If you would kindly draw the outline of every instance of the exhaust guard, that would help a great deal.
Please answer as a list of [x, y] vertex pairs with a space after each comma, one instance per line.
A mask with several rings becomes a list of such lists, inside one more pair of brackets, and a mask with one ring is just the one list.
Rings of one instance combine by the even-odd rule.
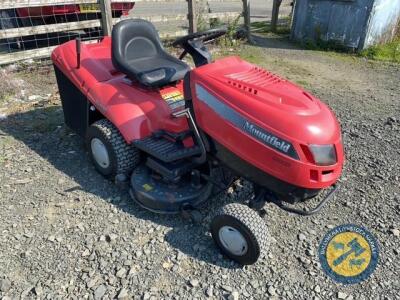
[[337, 192], [339, 188], [339, 184], [334, 184], [336, 185], [331, 186], [331, 188], [327, 195], [322, 199], [316, 207], [310, 210], [303, 210], [290, 207], [284, 204], [284, 202], [275, 197], [271, 197], [273, 198], [268, 201], [276, 205], [280, 208], [288, 212], [303, 216], [310, 216], [315, 214], [319, 212], [328, 201], [334, 198], [335, 193]]

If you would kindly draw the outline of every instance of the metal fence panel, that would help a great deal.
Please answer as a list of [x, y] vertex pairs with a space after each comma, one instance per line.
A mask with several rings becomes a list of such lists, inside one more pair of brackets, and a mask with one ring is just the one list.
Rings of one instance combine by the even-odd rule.
[[[48, 57], [53, 49], [58, 45], [78, 37], [85, 39], [98, 39], [103, 36], [100, 8], [97, 0], [21, 0], [13, 1], [5, 0], [0, 3], [0, 64], [6, 64], [25, 59], [32, 58]], [[122, 18], [132, 17], [145, 19], [154, 23], [168, 23], [174, 21], [188, 22], [188, 14], [162, 15], [139, 15], [134, 13], [128, 14], [136, 2], [125, 0], [111, 0], [112, 15], [114, 24]], [[217, 18], [223, 20], [235, 18], [242, 12], [225, 12], [217, 13], [207, 12], [203, 17], [210, 19]], [[160, 35], [163, 38], [171, 38], [187, 34], [187, 28], [177, 28], [176, 30], [162, 31]], [[160, 0], [164, 2], [183, 2], [186, 0]], [[138, 2], [154, 2], [158, 0], [141, 0]], [[211, 0], [215, 1], [226, 1], [233, 2], [239, 0]]]

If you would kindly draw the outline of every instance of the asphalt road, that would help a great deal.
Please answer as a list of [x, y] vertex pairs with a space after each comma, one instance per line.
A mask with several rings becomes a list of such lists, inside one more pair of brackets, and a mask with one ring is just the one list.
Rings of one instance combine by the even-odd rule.
[[[187, 6], [186, 2], [137, 2], [131, 13], [131, 16], [140, 15], [150, 16], [161, 15], [166, 16], [187, 13]], [[252, 21], [267, 20], [271, 18], [272, 10], [272, 0], [250, 0], [251, 19]], [[225, 2], [211, 1], [209, 3], [211, 12], [215, 13], [226, 12], [242, 12], [242, 1], [236, 1]], [[188, 26], [186, 21], [182, 21], [171, 21], [173, 22], [155, 24], [160, 31], [171, 31]], [[290, 7], [291, 0], [284, 0], [281, 6], [280, 15], [289, 15], [291, 11], [291, 5]], [[201, 2], [205, 6], [206, 1]]]
[[[186, 2], [136, 2], [133, 12], [138, 14], [153, 15], [159, 15], [182, 14], [186, 13], [187, 9], [187, 5]], [[250, 0], [251, 14], [254, 17], [266, 17], [270, 18], [272, 10], [272, 0], [255, 0], [251, 1]], [[242, 7], [242, 3], [240, 0], [238, 1], [223, 2], [213, 1], [209, 2], [212, 12], [218, 12], [241, 11]], [[282, 13], [290, 13], [290, 0], [284, 0], [282, 6]], [[205, 4], [205, 1], [201, 2]]]

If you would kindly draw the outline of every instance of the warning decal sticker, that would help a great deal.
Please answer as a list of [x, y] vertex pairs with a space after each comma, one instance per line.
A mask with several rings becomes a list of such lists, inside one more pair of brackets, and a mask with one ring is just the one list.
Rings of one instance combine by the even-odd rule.
[[184, 97], [182, 93], [178, 90], [175, 91], [166, 93], [161, 95], [162, 97], [167, 103], [172, 110], [185, 105]]

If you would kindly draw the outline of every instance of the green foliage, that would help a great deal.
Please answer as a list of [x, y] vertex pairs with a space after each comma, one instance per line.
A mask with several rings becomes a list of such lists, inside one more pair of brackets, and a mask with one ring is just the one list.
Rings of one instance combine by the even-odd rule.
[[241, 17], [240, 15], [235, 18], [236, 19], [230, 20], [228, 21], [226, 25], [227, 32], [223, 40], [222, 38], [220, 42], [223, 46], [230, 47], [236, 46], [240, 41], [238, 40], [237, 35], [239, 27], [239, 22]]
[[228, 47], [236, 46], [239, 42], [238, 37], [238, 30], [240, 26], [239, 23], [242, 16], [240, 15], [233, 19], [228, 20], [227, 22], [223, 22], [220, 18], [208, 18], [207, 15], [212, 12], [209, 4], [207, 0], [199, 0], [196, 7], [196, 11], [197, 31], [204, 31], [209, 29], [216, 28], [224, 27], [227, 29], [227, 33], [223, 39], [218, 39], [218, 45]]
[[[385, 44], [374, 46], [363, 51], [359, 55], [367, 58], [376, 60], [385, 61], [400, 62], [400, 30], [398, 36], [393, 42]], [[348, 53], [351, 52], [355, 53], [357, 49], [352, 49], [347, 47], [340, 41], [327, 41], [322, 39], [321, 29], [316, 26], [315, 31], [317, 37], [315, 41], [310, 39], [306, 40], [302, 43], [302, 46], [309, 50], [330, 51], [340, 52], [344, 52]]]
[[224, 25], [224, 23], [218, 18], [211, 18], [210, 21], [210, 28], [218, 28]]
[[302, 43], [301, 43], [305, 48], [309, 50], [326, 51], [349, 52], [355, 52], [356, 49], [351, 49], [347, 47], [340, 41], [336, 41], [332, 40], [326, 41], [318, 37], [315, 41], [311, 39], [307, 39]]
[[211, 9], [209, 4], [208, 1], [204, 0], [199, 0], [201, 1], [197, 2], [196, 9], [196, 17], [197, 27], [197, 31], [204, 31], [208, 29], [209, 29], [209, 21], [207, 18], [207, 14], [211, 12]]
[[392, 42], [386, 44], [374, 46], [362, 51], [360, 55], [367, 58], [382, 61], [388, 61], [400, 63], [400, 37], [398, 37]]
[[348, 52], [355, 52], [356, 49], [352, 49], [348, 47], [346, 47], [342, 41], [338, 40], [327, 40], [323, 39], [323, 33], [320, 25], [318, 24], [317, 24], [314, 29], [316, 39], [307, 39], [300, 43], [305, 48], [309, 50], [325, 51]]

